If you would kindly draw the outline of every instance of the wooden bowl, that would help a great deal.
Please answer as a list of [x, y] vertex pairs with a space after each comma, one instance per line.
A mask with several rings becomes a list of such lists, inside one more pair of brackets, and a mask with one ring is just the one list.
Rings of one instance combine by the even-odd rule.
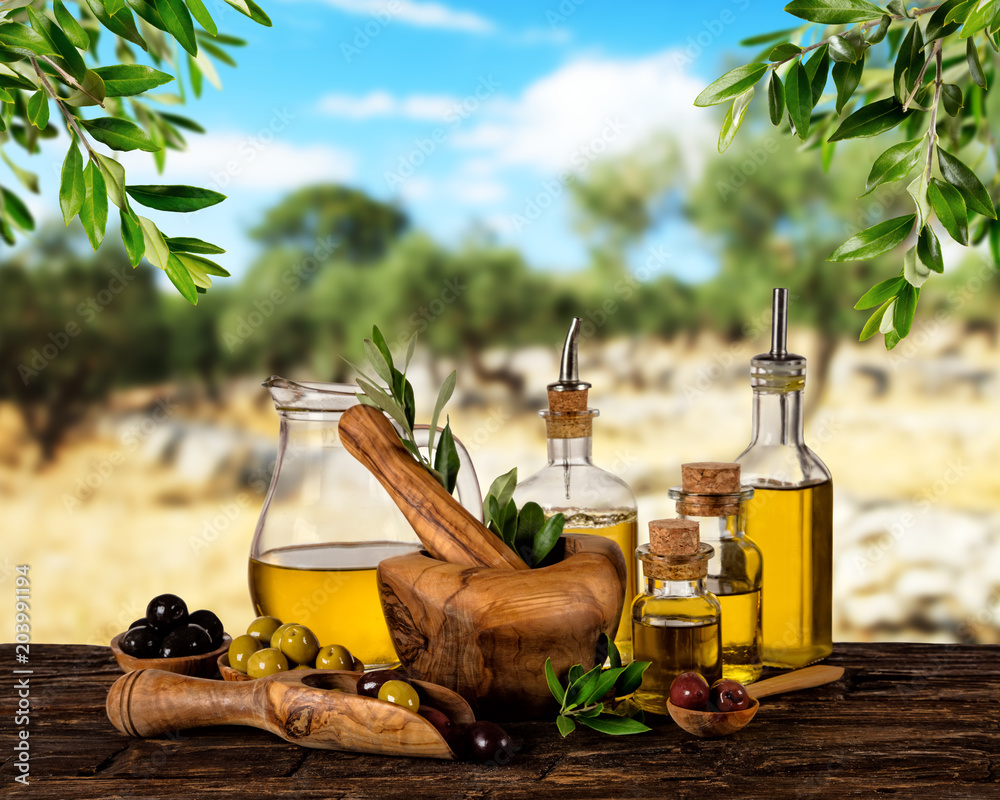
[[225, 633], [221, 646], [209, 652], [197, 655], [171, 658], [136, 658], [122, 651], [118, 644], [124, 632], [112, 638], [110, 646], [117, 662], [125, 673], [140, 669], [157, 669], [177, 674], [208, 678], [217, 676], [217, 663], [220, 656], [228, 653], [231, 637]]
[[614, 636], [621, 617], [626, 577], [625, 560], [617, 544], [601, 537], [588, 535], [565, 535], [562, 561], [533, 571], [461, 566], [436, 560], [420, 552], [382, 560], [376, 574], [383, 609], [397, 654], [406, 673], [412, 678], [444, 686], [465, 698], [478, 717], [494, 720], [535, 719], [553, 712], [558, 707], [548, 688], [543, 665], [550, 656], [557, 675], [563, 678], [573, 664], [594, 667], [602, 632]]
[[675, 705], [668, 699], [666, 704], [669, 715], [682, 729], [691, 734], [703, 738], [715, 738], [730, 735], [739, 731], [751, 721], [759, 709], [759, 703], [757, 699], [751, 698], [751, 705], [744, 710], [725, 712], [699, 711], [682, 708]]

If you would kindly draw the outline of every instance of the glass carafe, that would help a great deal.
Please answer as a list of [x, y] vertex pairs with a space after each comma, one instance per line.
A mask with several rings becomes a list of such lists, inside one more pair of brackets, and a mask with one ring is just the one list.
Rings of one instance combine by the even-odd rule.
[[[338, 426], [343, 412], [357, 403], [357, 388], [350, 385], [292, 381], [273, 376], [266, 381], [280, 419], [278, 456], [251, 547], [249, 566], [250, 595], [257, 614], [306, 625], [316, 633], [321, 644], [342, 644], [370, 668], [395, 665], [397, 659], [383, 615], [376, 585], [375, 568], [385, 558], [420, 549], [421, 544], [397, 507], [376, 479], [341, 444]], [[477, 479], [467, 450], [455, 439], [461, 462], [456, 489], [458, 498], [477, 519], [482, 519], [482, 501]], [[426, 447], [429, 427], [415, 426], [416, 444]]]

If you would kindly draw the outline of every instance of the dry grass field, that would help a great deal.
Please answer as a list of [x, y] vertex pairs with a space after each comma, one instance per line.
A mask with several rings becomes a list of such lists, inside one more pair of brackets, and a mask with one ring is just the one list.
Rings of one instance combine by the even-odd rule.
[[[181, 595], [193, 606], [216, 609], [229, 631], [242, 629], [253, 615], [247, 588], [247, 557], [277, 439], [277, 416], [259, 383], [249, 380], [228, 386], [221, 406], [167, 386], [120, 394], [71, 435], [53, 463], [42, 467], [13, 407], [0, 405], [0, 503], [4, 545], [0, 561], [0, 587], [12, 588], [14, 566], [30, 564], [33, 641], [103, 644], [142, 613], [149, 597], [167, 590]], [[835, 480], [835, 603], [836, 639], [1000, 642], [1000, 358], [992, 342], [944, 330], [917, 355], [886, 354], [879, 345], [841, 344], [832, 365], [826, 393], [807, 420], [806, 439], [829, 465]], [[721, 343], [703, 336], [697, 343], [615, 342], [584, 346], [580, 374], [594, 384], [590, 402], [602, 412], [595, 424], [595, 462], [626, 477], [639, 496], [640, 522], [674, 513], [665, 489], [678, 482], [682, 461], [731, 459], [743, 449], [749, 438], [751, 395], [746, 378], [747, 362], [763, 342]], [[460, 387], [451, 411], [453, 429], [470, 449], [483, 486], [515, 464], [523, 478], [545, 463], [544, 427], [533, 411], [544, 403], [544, 385], [556, 377], [556, 354], [534, 349], [505, 357], [528, 378], [529, 396], [515, 401], [495, 387], [472, 385], [459, 363]], [[434, 393], [426, 363], [414, 373], [419, 411], [428, 412]], [[13, 630], [13, 591], [0, 606], [0, 626]], [[811, 356], [813, 344], [807, 332], [793, 332], [794, 350]]]

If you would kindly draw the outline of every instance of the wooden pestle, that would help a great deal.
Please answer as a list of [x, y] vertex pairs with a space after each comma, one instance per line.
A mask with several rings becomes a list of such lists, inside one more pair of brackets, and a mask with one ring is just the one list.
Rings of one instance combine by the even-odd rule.
[[370, 406], [358, 405], [345, 410], [339, 423], [339, 436], [346, 450], [366, 467], [378, 480], [402, 512], [429, 554], [434, 558], [448, 563], [504, 569], [528, 569], [528, 565], [498, 537], [477, 520], [441, 486], [439, 482], [404, 448], [396, 431], [382, 412]]
[[[405, 708], [353, 693], [360, 673], [325, 670], [279, 672], [271, 677], [243, 682], [230, 682], [185, 676], [154, 669], [140, 669], [123, 675], [110, 687], [105, 710], [115, 729], [136, 737], [156, 737], [175, 730], [220, 725], [240, 725], [268, 731], [287, 741], [307, 747], [380, 754], [455, 759], [454, 754], [431, 723]], [[429, 704], [445, 713], [457, 725], [475, 721], [470, 708], [458, 695], [439, 686], [417, 681], [413, 683]]]

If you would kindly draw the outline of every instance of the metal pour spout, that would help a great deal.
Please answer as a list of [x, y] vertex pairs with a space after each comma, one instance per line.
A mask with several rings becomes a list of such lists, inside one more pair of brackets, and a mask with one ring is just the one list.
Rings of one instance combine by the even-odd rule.
[[577, 342], [583, 319], [574, 316], [566, 337], [561, 355], [559, 380], [547, 387], [549, 391], [571, 391], [589, 389], [591, 384], [579, 380], [579, 371]]
[[784, 288], [774, 288], [772, 299], [772, 316], [771, 345], [770, 356], [783, 357], [787, 355], [786, 345], [787, 337], [788, 290]]

